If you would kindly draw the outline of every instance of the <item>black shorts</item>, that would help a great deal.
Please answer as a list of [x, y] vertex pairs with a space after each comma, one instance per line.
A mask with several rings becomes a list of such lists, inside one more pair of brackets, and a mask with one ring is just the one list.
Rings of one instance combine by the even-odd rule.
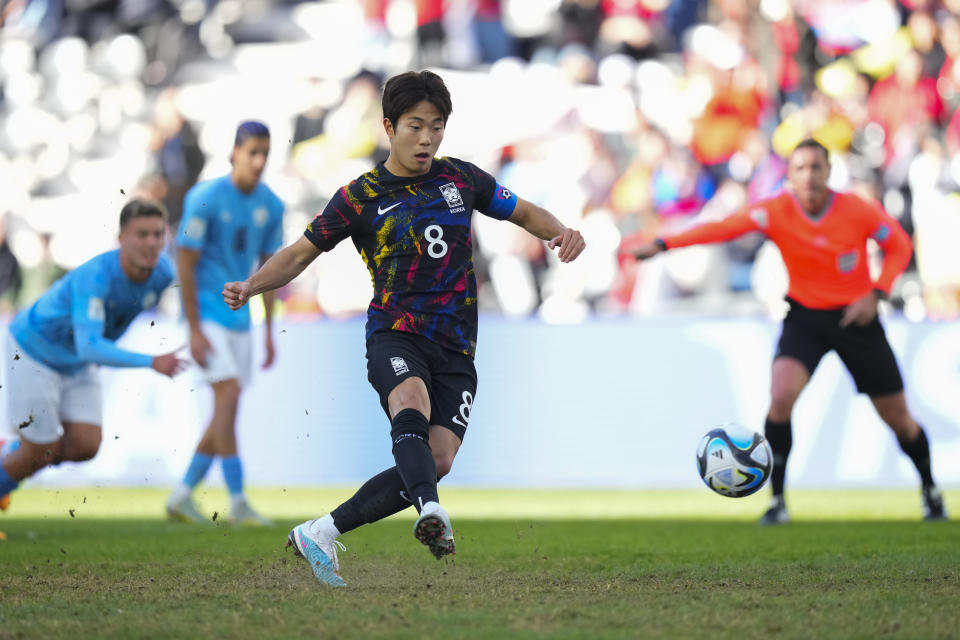
[[388, 398], [391, 391], [404, 380], [414, 376], [423, 380], [429, 393], [431, 414], [428, 418], [430, 424], [443, 426], [455, 433], [463, 441], [477, 387], [477, 377], [473, 359], [467, 355], [446, 349], [420, 335], [397, 331], [377, 331], [367, 339], [367, 356], [368, 379], [380, 397], [381, 404], [389, 419]]
[[788, 356], [800, 361], [812, 375], [824, 354], [832, 350], [836, 352], [852, 376], [858, 391], [872, 397], [895, 393], [903, 390], [903, 382], [896, 359], [888, 342], [883, 328], [878, 319], [866, 326], [850, 325], [844, 328], [839, 327], [843, 310], [819, 310], [806, 307], [789, 298], [790, 307], [784, 322], [775, 357]]

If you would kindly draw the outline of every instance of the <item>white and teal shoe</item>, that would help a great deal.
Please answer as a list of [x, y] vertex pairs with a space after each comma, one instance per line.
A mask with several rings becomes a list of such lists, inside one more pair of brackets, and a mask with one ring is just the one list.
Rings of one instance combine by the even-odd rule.
[[254, 510], [245, 499], [233, 501], [228, 518], [229, 523], [236, 526], [272, 526], [271, 521]]
[[311, 530], [311, 526], [316, 520], [311, 520], [295, 527], [289, 532], [286, 547], [293, 547], [295, 555], [302, 557], [308, 562], [316, 578], [320, 583], [335, 587], [346, 587], [346, 582], [338, 575], [339, 563], [337, 555], [337, 548], [345, 549], [344, 545], [336, 540], [314, 534]]
[[451, 523], [447, 514], [439, 503], [431, 501], [423, 505], [420, 516], [416, 522], [413, 531], [415, 536], [420, 542], [428, 547], [431, 552], [438, 560], [447, 555], [455, 554], [455, 546]]
[[178, 499], [172, 495], [166, 504], [166, 511], [169, 518], [171, 519], [189, 523], [201, 523], [205, 524], [210, 522], [200, 513], [193, 500], [191, 495], [187, 495]]

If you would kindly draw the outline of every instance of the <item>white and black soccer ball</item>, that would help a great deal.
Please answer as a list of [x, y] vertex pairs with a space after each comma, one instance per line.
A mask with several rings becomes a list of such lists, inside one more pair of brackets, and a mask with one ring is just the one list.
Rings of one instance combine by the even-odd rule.
[[763, 435], [736, 424], [729, 424], [712, 429], [701, 440], [697, 449], [697, 464], [700, 477], [707, 486], [718, 494], [729, 497], [743, 497], [753, 494], [763, 486], [769, 477], [772, 469], [772, 450]]

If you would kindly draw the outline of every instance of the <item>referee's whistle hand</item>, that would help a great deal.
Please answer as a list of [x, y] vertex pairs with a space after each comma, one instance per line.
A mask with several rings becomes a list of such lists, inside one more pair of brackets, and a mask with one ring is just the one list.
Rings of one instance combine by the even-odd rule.
[[554, 237], [548, 242], [548, 246], [551, 250], [560, 247], [557, 255], [561, 262], [570, 262], [577, 258], [584, 249], [586, 245], [584, 240], [580, 232], [574, 229], [566, 228], [562, 234]]
[[222, 295], [225, 302], [232, 310], [238, 310], [246, 304], [249, 298], [249, 285], [245, 282], [229, 282], [224, 285]]

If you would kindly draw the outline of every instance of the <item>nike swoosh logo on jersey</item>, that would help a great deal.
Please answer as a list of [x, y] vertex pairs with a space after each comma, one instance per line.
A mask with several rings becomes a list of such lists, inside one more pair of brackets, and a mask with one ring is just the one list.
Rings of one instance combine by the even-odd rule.
[[403, 203], [397, 202], [385, 208], [378, 206], [378, 215], [382, 215]]

